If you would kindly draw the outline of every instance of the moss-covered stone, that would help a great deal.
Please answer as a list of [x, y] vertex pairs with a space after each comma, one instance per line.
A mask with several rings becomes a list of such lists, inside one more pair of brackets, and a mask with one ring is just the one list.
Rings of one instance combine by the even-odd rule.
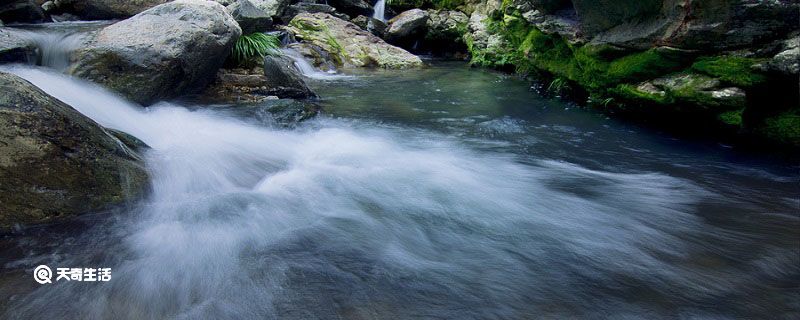
[[800, 110], [795, 109], [764, 119], [763, 124], [756, 129], [756, 132], [778, 142], [785, 144], [792, 145], [796, 147], [800, 147]]
[[749, 87], [763, 83], [767, 80], [766, 76], [755, 70], [753, 66], [764, 60], [732, 56], [718, 56], [716, 57], [706, 57], [700, 58], [692, 65], [692, 69], [698, 72], [706, 74], [720, 79], [733, 85], [744, 87]]
[[148, 184], [148, 178], [140, 158], [120, 140], [91, 120], [17, 76], [0, 72], [0, 89], [3, 93], [0, 97], [0, 230], [19, 224], [39, 223], [60, 216], [70, 216], [102, 209], [112, 205], [120, 204], [140, 196]]

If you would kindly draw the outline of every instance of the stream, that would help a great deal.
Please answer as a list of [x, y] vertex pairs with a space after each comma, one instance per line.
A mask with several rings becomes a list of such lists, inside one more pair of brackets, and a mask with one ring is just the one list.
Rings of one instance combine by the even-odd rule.
[[[352, 76], [307, 80], [321, 97], [322, 114], [312, 120], [286, 125], [267, 112], [287, 104], [282, 100], [253, 105], [204, 106], [188, 101], [162, 102], [144, 109], [93, 85], [48, 70], [27, 66], [2, 67], [26, 79], [102, 125], [134, 135], [153, 148], [143, 153], [153, 181], [150, 196], [131, 206], [84, 216], [73, 222], [29, 229], [0, 241], [0, 306], [4, 318], [27, 319], [76, 318], [148, 319], [152, 318], [387, 319], [659, 318], [790, 318], [800, 313], [800, 220], [798, 213], [798, 166], [784, 159], [752, 154], [715, 142], [684, 139], [634, 125], [536, 93], [526, 81], [502, 73], [470, 68], [465, 63], [433, 61], [429, 69], [401, 71], [351, 71]], [[38, 264], [74, 267], [112, 267], [113, 279], [108, 283], [66, 282], [38, 285], [29, 276]]]

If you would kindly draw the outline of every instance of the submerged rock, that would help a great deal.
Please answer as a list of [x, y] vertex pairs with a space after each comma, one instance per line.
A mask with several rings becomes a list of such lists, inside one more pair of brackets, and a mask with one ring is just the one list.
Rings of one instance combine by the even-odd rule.
[[64, 103], [48, 95], [28, 82], [14, 75], [0, 72], [0, 87], [4, 93], [0, 97], [0, 229], [7, 229], [13, 225], [43, 222], [55, 217], [75, 215], [95, 211], [128, 201], [142, 195], [148, 183], [147, 174], [139, 157], [115, 137], [92, 120], [82, 115]]
[[75, 15], [83, 19], [94, 20], [102, 20], [128, 18], [155, 6], [172, 1], [170, 0], [58, 0], [54, 2], [55, 7], [54, 10]]
[[294, 34], [296, 38], [320, 48], [328, 54], [337, 67], [370, 67], [393, 68], [419, 67], [423, 65], [421, 59], [405, 50], [388, 44], [378, 37], [360, 28], [356, 25], [324, 13], [307, 14], [303, 13], [294, 18], [287, 29]]
[[75, 62], [68, 71], [73, 75], [96, 82], [120, 93], [132, 100], [142, 104], [148, 104], [163, 99], [201, 90], [210, 82], [228, 55], [235, 41], [241, 34], [241, 30], [235, 20], [221, 5], [211, 1], [195, 0], [177, 0], [145, 11], [131, 18], [103, 28], [92, 39], [88, 47], [75, 51]]

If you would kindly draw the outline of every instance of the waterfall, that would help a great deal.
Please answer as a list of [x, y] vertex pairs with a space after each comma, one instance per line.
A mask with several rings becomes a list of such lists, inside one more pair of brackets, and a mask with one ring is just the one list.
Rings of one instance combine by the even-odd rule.
[[385, 0], [378, 0], [374, 7], [374, 9], [373, 18], [377, 19], [381, 21], [385, 22]]
[[324, 72], [316, 68], [301, 54], [295, 50], [289, 48], [285, 48], [280, 51], [285, 55], [294, 61], [294, 65], [302, 75], [309, 78], [319, 80], [329, 80], [350, 78], [351, 76], [337, 74], [335, 69], [331, 66], [332, 69], [327, 72]]

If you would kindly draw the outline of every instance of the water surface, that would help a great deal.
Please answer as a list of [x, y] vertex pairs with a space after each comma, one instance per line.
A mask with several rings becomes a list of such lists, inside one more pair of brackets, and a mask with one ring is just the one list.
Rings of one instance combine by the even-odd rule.
[[[261, 112], [287, 104], [225, 107], [162, 103], [142, 109], [98, 88], [45, 71], [22, 68], [13, 70], [101, 124], [133, 134], [153, 148], [144, 154], [153, 179], [152, 195], [140, 203], [112, 212], [86, 216], [72, 224], [30, 230], [2, 241], [0, 291], [7, 318], [176, 318], [377, 319], [664, 318], [790, 318], [798, 316], [800, 227], [797, 164], [743, 152], [709, 141], [688, 141], [616, 121], [600, 114], [537, 95], [525, 81], [502, 74], [469, 68], [460, 63], [438, 63], [425, 70], [358, 72], [356, 77], [311, 82], [322, 98], [322, 116], [290, 127]], [[114, 279], [109, 283], [66, 283], [38, 286], [29, 275], [38, 263], [54, 266], [112, 266]]]

